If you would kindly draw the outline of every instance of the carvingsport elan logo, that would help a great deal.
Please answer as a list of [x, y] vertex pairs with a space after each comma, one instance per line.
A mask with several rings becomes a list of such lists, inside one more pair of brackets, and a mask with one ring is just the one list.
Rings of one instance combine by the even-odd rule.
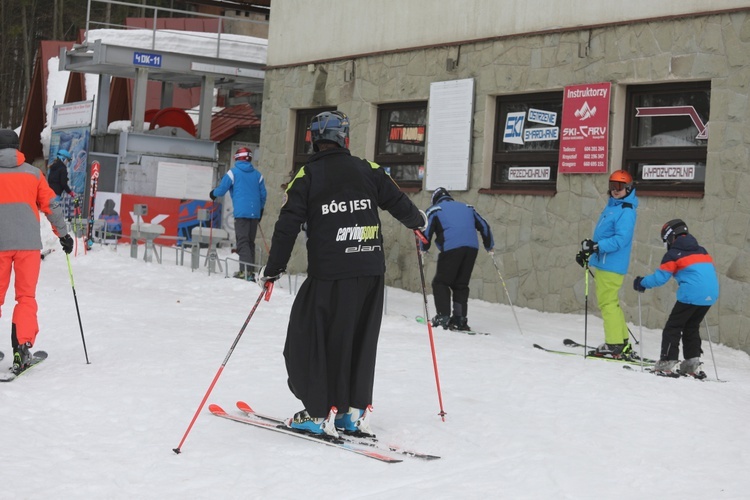
[[382, 251], [381, 245], [361, 245], [366, 242], [379, 239], [379, 225], [372, 226], [352, 226], [339, 228], [336, 237], [336, 241], [350, 241], [360, 243], [359, 245], [352, 246], [345, 248], [345, 253], [369, 252], [374, 251]]

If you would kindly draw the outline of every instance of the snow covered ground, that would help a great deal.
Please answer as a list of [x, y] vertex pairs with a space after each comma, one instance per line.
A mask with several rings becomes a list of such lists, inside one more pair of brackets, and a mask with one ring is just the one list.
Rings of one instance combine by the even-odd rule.
[[[0, 385], [0, 439], [4, 452], [0, 498], [210, 499], [215, 498], [619, 499], [741, 499], [750, 496], [750, 425], [750, 359], [746, 353], [714, 345], [718, 374], [726, 383], [666, 378], [623, 370], [620, 364], [546, 353], [533, 348], [533, 342], [559, 349], [565, 336], [583, 341], [583, 315], [548, 314], [516, 307], [524, 335], [518, 331], [509, 306], [471, 300], [470, 325], [492, 336], [469, 336], [436, 329], [435, 340], [446, 421], [441, 421], [427, 329], [412, 319], [422, 313], [422, 295], [389, 288], [379, 350], [372, 425], [382, 440], [444, 457], [431, 462], [408, 459], [398, 464], [385, 464], [336, 449], [216, 418], [204, 409], [178, 455], [173, 453], [261, 290], [257, 285], [172, 265], [130, 259], [129, 246], [96, 248], [71, 259], [90, 363], [86, 365], [65, 255], [58, 249], [44, 260], [38, 289], [40, 330], [35, 348], [50, 352], [49, 359], [13, 383]], [[261, 302], [208, 400], [233, 412], [236, 400], [244, 400], [262, 412], [287, 418], [302, 407], [287, 389], [282, 350], [292, 297], [287, 279], [281, 279], [269, 302]], [[5, 332], [3, 369], [10, 365], [10, 317], [14, 301], [12, 287], [6, 298], [0, 329]], [[660, 331], [644, 329], [642, 342], [648, 357], [657, 357]], [[602, 341], [601, 320], [589, 314], [589, 342]], [[704, 341], [705, 372], [716, 379], [708, 344]]]

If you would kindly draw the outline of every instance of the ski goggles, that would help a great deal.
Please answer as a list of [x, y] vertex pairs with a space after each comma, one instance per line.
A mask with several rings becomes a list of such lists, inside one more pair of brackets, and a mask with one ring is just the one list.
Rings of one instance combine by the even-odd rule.
[[610, 181], [609, 184], [609, 190], [612, 191], [619, 191], [627, 188], [627, 184], [623, 182]]

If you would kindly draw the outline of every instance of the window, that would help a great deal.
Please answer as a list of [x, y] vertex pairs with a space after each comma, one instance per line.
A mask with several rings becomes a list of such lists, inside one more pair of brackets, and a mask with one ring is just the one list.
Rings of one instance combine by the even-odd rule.
[[639, 191], [655, 195], [673, 196], [680, 191], [683, 196], [702, 195], [705, 183], [710, 102], [710, 82], [693, 82], [689, 83], [631, 86], [627, 90], [625, 140], [622, 167], [629, 171], [635, 180]]
[[[318, 108], [298, 110], [296, 114], [296, 123], [294, 141], [293, 164], [289, 179], [291, 181], [301, 167], [304, 166], [310, 156], [314, 152], [310, 138], [308, 129], [312, 120], [316, 115], [325, 111], [335, 111], [336, 107], [322, 107]], [[281, 186], [286, 189], [286, 183]]]
[[512, 192], [525, 192], [539, 194], [555, 193], [558, 167], [559, 139], [563, 92], [559, 91], [498, 97], [492, 163], [491, 189]]
[[424, 175], [424, 160], [426, 141], [426, 131], [427, 101], [381, 105], [378, 108], [378, 121], [376, 141], [376, 150], [374, 161], [386, 169], [401, 188], [421, 188]]

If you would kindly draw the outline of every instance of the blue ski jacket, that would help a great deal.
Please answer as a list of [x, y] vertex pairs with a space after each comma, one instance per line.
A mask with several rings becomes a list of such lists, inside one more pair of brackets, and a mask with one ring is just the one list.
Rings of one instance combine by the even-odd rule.
[[485, 250], [489, 251], [494, 248], [494, 240], [489, 224], [476, 211], [472, 206], [446, 198], [431, 206], [426, 212], [428, 224], [424, 234], [429, 243], [421, 243], [421, 247], [424, 252], [429, 249], [432, 236], [435, 235], [435, 243], [441, 252], [463, 247], [479, 248], [477, 232], [481, 233]]
[[639, 202], [634, 188], [628, 195], [620, 199], [610, 197], [607, 205], [601, 214], [594, 231], [592, 238], [598, 245], [599, 249], [597, 253], [592, 254], [589, 259], [589, 266], [623, 275], [628, 272], [633, 237], [636, 221], [636, 211]]
[[234, 167], [227, 172], [213, 192], [216, 197], [223, 196], [228, 191], [232, 198], [234, 218], [260, 219], [266, 202], [267, 194], [264, 179], [261, 173], [255, 169], [252, 163], [247, 161], [237, 161]]
[[658, 269], [653, 273], [643, 278], [640, 284], [646, 289], [662, 286], [673, 276], [678, 283], [678, 289], [676, 295], [678, 301], [686, 304], [706, 306], [714, 304], [719, 297], [719, 286], [717, 274], [711, 257], [692, 235], [686, 234], [677, 237], [670, 248], [664, 256]]

